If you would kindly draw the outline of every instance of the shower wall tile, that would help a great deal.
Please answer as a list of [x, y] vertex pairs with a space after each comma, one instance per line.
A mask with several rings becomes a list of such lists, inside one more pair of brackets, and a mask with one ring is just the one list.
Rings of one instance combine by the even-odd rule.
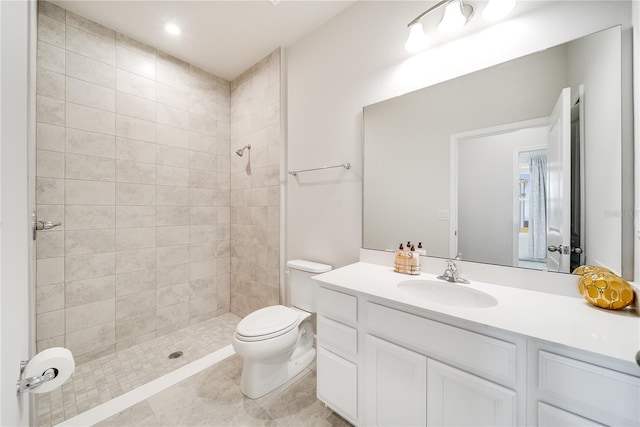
[[65, 277], [67, 281], [72, 281], [111, 275], [115, 274], [115, 255], [113, 251], [109, 253], [105, 253], [65, 256]]
[[36, 82], [37, 80], [36, 94], [53, 98], [55, 99], [64, 100], [65, 96], [65, 75], [42, 68], [38, 68], [37, 73]]
[[[67, 333], [65, 339], [66, 347], [75, 355], [82, 355], [98, 351], [103, 351], [108, 349], [115, 344], [115, 322], [111, 322], [89, 328], [83, 329], [79, 331]], [[76, 356], [76, 362], [79, 363], [77, 358]]]
[[113, 182], [115, 179], [115, 161], [112, 159], [101, 157], [71, 154], [66, 154], [65, 174], [67, 179], [102, 181]]
[[116, 91], [116, 112], [120, 114], [124, 115], [149, 121], [156, 121], [156, 114], [157, 104], [153, 101], [135, 95], [131, 95], [124, 92]]
[[130, 50], [128, 46], [124, 46], [118, 44], [116, 52], [116, 60], [118, 68], [147, 78], [153, 80], [156, 78], [156, 62], [155, 55], [150, 56]]
[[42, 177], [36, 177], [36, 204], [63, 204], [65, 199], [65, 193], [64, 180], [62, 179]]
[[226, 81], [53, 4], [39, 2], [36, 126], [37, 142], [36, 201], [40, 218], [63, 222], [62, 228], [41, 234], [36, 244], [37, 278], [38, 349], [60, 344], [71, 349], [79, 362], [88, 360], [229, 311], [230, 303], [230, 202], [230, 155], [231, 85]]
[[154, 231], [157, 222], [156, 218], [157, 216], [156, 212], [157, 208], [156, 206], [116, 206], [116, 224], [119, 229], [126, 229], [129, 227], [154, 227]]
[[115, 132], [116, 136], [150, 142], [156, 142], [156, 126], [154, 122], [135, 118], [119, 114], [116, 114]]
[[115, 136], [68, 128], [66, 130], [65, 142], [66, 153], [71, 154], [77, 154], [111, 158], [115, 158]]
[[155, 185], [130, 184], [126, 183], [116, 183], [116, 205], [135, 205], [139, 206], [150, 205], [156, 205], [156, 195], [157, 189]]
[[36, 287], [36, 312], [37, 314], [64, 309], [65, 305], [65, 292], [63, 283], [52, 285]]
[[37, 95], [36, 98], [36, 121], [40, 123], [45, 123], [60, 126], [65, 126], [65, 105], [63, 101], [45, 96]]
[[101, 253], [114, 252], [115, 248], [115, 229], [100, 229], [98, 230], [89, 230], [67, 231], [64, 233], [65, 239], [65, 255], [81, 255]]
[[94, 229], [115, 228], [116, 221], [115, 210], [114, 206], [77, 205], [76, 205], [67, 205], [65, 208], [65, 226], [67, 230], [85, 230]]
[[117, 44], [118, 48], [125, 48], [130, 50], [135, 53], [138, 53], [142, 55], [146, 56], [155, 60], [156, 58], [156, 49], [124, 35], [116, 32], [116, 36]]
[[65, 328], [64, 310], [58, 310], [39, 314], [36, 317], [36, 333], [39, 340], [45, 339], [64, 334]]
[[67, 332], [73, 332], [95, 326], [115, 320], [115, 298], [86, 304], [68, 308], [65, 312], [65, 324]]
[[104, 110], [111, 112], [115, 112], [115, 90], [108, 88], [71, 77], [66, 77], [66, 99], [68, 102]]
[[66, 49], [76, 53], [96, 60], [111, 65], [115, 65], [115, 41], [103, 38], [68, 25], [66, 27]]
[[116, 296], [122, 296], [145, 291], [156, 290], [156, 269], [150, 269], [148, 270], [142, 270], [125, 273], [116, 274]]
[[76, 281], [72, 281], [66, 282], [64, 295], [65, 299], [65, 305], [67, 308], [115, 298], [116, 292], [116, 276], [111, 275], [101, 277]]
[[102, 37], [111, 41], [115, 41], [115, 31], [94, 22], [81, 16], [71, 12], [67, 11], [65, 19], [66, 24], [94, 35]]
[[159, 103], [165, 104], [174, 107], [182, 109], [188, 111], [190, 104], [190, 96], [188, 91], [183, 91], [174, 87], [160, 83], [157, 83], [157, 99]]
[[65, 128], [61, 126], [56, 126], [43, 123], [36, 123], [36, 148], [44, 150], [63, 152], [65, 151]]
[[43, 286], [65, 282], [64, 257], [57, 257], [59, 258], [38, 259], [36, 263], [36, 286]]
[[89, 181], [65, 179], [65, 201], [67, 205], [115, 205], [115, 184], [112, 182]]
[[61, 7], [49, 2], [38, 2], [38, 13], [40, 14], [61, 22], [64, 23], [66, 19], [66, 10]]
[[65, 70], [65, 50], [48, 43], [42, 41], [38, 41], [37, 50], [38, 50], [37, 57], [37, 63], [39, 68], [59, 73], [64, 74]]
[[115, 89], [116, 77], [116, 71], [114, 67], [96, 60], [75, 53], [67, 50], [65, 53], [66, 66], [65, 71], [66, 75], [72, 77], [103, 86], [108, 88]]
[[36, 152], [36, 176], [40, 177], [59, 178], [64, 178], [65, 174], [64, 154], [56, 151], [41, 150], [37, 149]]
[[66, 105], [66, 127], [81, 130], [111, 135], [115, 135], [114, 113], [94, 108], [67, 102]]
[[116, 158], [119, 159], [155, 164], [157, 159], [156, 144], [142, 141], [117, 137], [116, 140]]
[[228, 172], [228, 181], [222, 184], [229, 188], [230, 208], [217, 218], [224, 224], [230, 223], [230, 247], [219, 247], [221, 251], [229, 250], [230, 262], [221, 261], [217, 267], [219, 273], [226, 272], [226, 282], [218, 282], [218, 295], [230, 294], [230, 311], [243, 316], [256, 309], [279, 302], [279, 270], [280, 252], [279, 241], [280, 201], [279, 193], [280, 173], [279, 161], [280, 151], [279, 133], [273, 130], [279, 129], [280, 51], [275, 51], [230, 83], [230, 98], [226, 100], [230, 105], [230, 120], [216, 129], [218, 138], [230, 137], [232, 150], [251, 144], [251, 150], [242, 157], [231, 156], [230, 162], [221, 162], [216, 165], [217, 172]]
[[51, 18], [43, 14], [39, 14], [38, 19], [38, 40], [43, 41], [62, 48], [65, 48], [65, 25], [64, 23]]

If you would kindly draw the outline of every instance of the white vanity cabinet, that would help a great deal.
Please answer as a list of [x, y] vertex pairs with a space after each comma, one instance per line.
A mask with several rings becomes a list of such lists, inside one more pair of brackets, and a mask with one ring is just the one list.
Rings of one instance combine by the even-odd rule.
[[389, 300], [362, 292], [321, 282], [319, 290], [318, 323], [318, 398], [347, 420], [359, 426], [449, 426], [472, 425], [514, 426], [640, 426], [640, 368], [633, 363], [487, 326]]
[[336, 412], [352, 423], [357, 424], [358, 416], [358, 366], [357, 362], [358, 346], [356, 323], [357, 319], [357, 297], [325, 288], [318, 288], [317, 328], [317, 397]]
[[366, 368], [365, 377], [366, 387], [366, 415], [367, 425], [388, 426], [413, 426], [426, 425], [427, 416], [426, 412], [427, 392], [427, 358], [423, 355], [406, 349], [400, 346], [367, 334], [365, 342]]
[[528, 358], [528, 392], [529, 424], [544, 426], [599, 425], [636, 426], [640, 425], [640, 377], [640, 369], [636, 366], [606, 359], [593, 355], [530, 339], [529, 343]]
[[[522, 363], [525, 357], [523, 341], [515, 339], [511, 342], [449, 325], [369, 301], [366, 305], [365, 379], [367, 425], [445, 426], [478, 425], [510, 426], [523, 424], [525, 419], [524, 378], [518, 382], [518, 357]], [[520, 400], [516, 389], [522, 393]]]

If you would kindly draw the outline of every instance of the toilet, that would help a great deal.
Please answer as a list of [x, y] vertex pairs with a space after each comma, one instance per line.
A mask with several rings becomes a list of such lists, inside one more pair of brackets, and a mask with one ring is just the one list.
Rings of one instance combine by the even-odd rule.
[[317, 283], [310, 277], [332, 270], [331, 266], [304, 260], [291, 260], [286, 263], [290, 273], [290, 297], [293, 308], [281, 305], [269, 306], [252, 312], [239, 322], [232, 340], [232, 345], [236, 353], [244, 359], [243, 363], [240, 390], [249, 398], [256, 399], [275, 389], [285, 383], [311, 364], [315, 357], [316, 352], [313, 346], [313, 327], [311, 321], [311, 314], [316, 312], [317, 300], [316, 301]]

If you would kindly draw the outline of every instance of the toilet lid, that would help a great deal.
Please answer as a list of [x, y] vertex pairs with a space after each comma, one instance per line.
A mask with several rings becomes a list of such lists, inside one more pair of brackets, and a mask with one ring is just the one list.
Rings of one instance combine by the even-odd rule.
[[250, 338], [256, 338], [271, 335], [279, 335], [278, 332], [285, 332], [295, 326], [298, 319], [298, 313], [290, 308], [280, 305], [264, 307], [248, 315], [238, 323], [236, 331], [239, 336]]

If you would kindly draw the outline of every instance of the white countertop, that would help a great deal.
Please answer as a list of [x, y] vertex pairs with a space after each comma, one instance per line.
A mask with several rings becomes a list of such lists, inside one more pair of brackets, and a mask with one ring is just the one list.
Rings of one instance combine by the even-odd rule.
[[615, 311], [596, 308], [581, 298], [575, 298], [475, 281], [468, 285], [456, 284], [485, 292], [498, 300], [497, 306], [485, 308], [471, 308], [445, 305], [409, 296], [399, 291], [396, 286], [400, 281], [417, 279], [436, 280], [436, 275], [425, 273], [414, 276], [395, 273], [391, 267], [360, 262], [312, 277], [329, 285], [407, 305], [433, 313], [438, 313], [519, 334], [634, 363], [636, 354], [640, 349], [640, 318], [636, 312], [629, 310]]

